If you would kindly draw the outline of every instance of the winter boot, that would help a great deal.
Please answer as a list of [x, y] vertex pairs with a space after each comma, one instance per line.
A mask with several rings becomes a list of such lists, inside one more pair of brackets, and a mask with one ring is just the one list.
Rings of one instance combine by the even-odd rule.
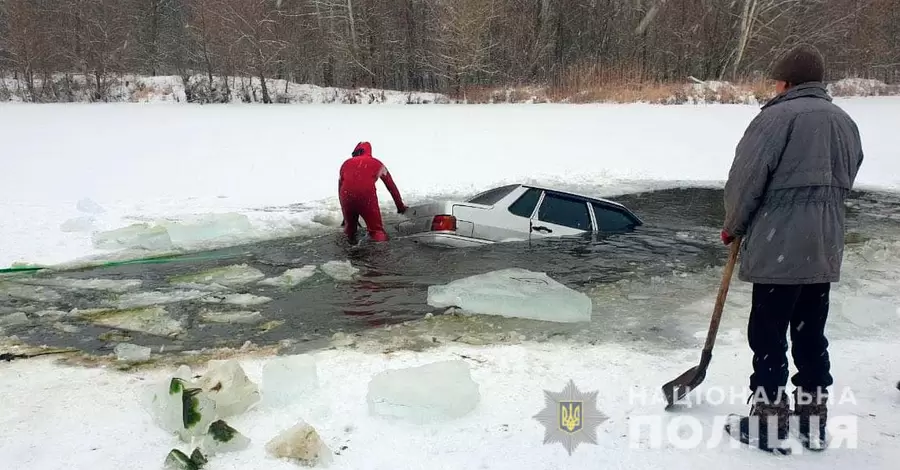
[[732, 415], [725, 427], [726, 432], [741, 442], [768, 452], [786, 455], [791, 454], [791, 448], [787, 446], [785, 442], [789, 434], [791, 412], [787, 394], [781, 393], [778, 399], [772, 401], [752, 395], [747, 403], [753, 402], [748, 416]]
[[794, 393], [794, 399], [795, 405], [794, 414], [797, 418], [798, 424], [798, 437], [805, 448], [815, 451], [822, 451], [827, 447], [828, 437], [826, 433], [827, 411], [827, 392], [807, 392], [799, 388]]

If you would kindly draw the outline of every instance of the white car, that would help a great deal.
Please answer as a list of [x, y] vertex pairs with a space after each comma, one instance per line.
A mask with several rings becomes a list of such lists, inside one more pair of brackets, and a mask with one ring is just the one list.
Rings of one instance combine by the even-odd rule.
[[398, 224], [398, 237], [432, 245], [455, 247], [469, 247], [509, 241], [525, 241], [535, 238], [580, 236], [590, 233], [617, 233], [629, 231], [643, 224], [641, 220], [623, 205], [606, 199], [594, 198], [559, 190], [522, 184], [514, 184], [488, 190], [462, 202], [446, 201], [413, 206], [405, 213], [406, 219]]

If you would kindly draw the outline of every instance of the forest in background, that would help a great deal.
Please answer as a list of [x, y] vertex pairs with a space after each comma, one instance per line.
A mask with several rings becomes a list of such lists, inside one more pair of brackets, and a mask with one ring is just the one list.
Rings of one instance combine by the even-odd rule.
[[272, 80], [332, 87], [434, 92], [456, 97], [505, 88], [541, 87], [565, 97], [610, 85], [651, 88], [670, 83], [685, 84], [691, 79], [759, 83], [777, 56], [798, 43], [814, 44], [826, 57], [830, 80], [851, 77], [876, 79], [889, 84], [900, 82], [900, 0], [0, 0], [0, 76], [13, 78], [27, 101], [64, 101], [78, 86], [88, 91], [92, 101], [107, 101], [113, 84], [126, 75], [183, 77], [188, 101], [221, 102], [232, 100], [235, 82], [224, 77], [255, 78], [262, 102], [277, 102]]

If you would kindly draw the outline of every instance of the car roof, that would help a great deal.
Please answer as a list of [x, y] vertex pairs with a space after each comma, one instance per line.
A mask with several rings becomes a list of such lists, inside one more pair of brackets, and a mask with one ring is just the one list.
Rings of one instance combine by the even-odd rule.
[[519, 186], [545, 191], [582, 198], [590, 201], [603, 203], [625, 209], [627, 209], [623, 204], [607, 199], [589, 196], [575, 192], [562, 190], [555, 188], [547, 187], [538, 185], [524, 184], [519, 184]]

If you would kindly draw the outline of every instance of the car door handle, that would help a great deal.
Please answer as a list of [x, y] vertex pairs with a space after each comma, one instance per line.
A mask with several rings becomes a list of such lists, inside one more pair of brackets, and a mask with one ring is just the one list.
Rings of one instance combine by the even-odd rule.
[[532, 230], [537, 231], [544, 233], [552, 233], [552, 229], [542, 226], [534, 226], [533, 225]]

